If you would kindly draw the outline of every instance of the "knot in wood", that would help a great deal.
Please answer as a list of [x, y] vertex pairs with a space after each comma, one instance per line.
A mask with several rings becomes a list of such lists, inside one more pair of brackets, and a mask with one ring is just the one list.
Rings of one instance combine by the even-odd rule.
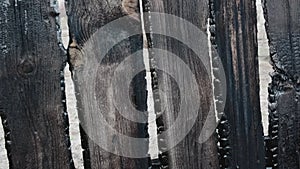
[[33, 72], [34, 72], [36, 66], [35, 66], [34, 62], [28, 59], [24, 59], [26, 60], [22, 60], [20, 64], [18, 65], [17, 70], [19, 74], [23, 75], [27, 75], [32, 73]]

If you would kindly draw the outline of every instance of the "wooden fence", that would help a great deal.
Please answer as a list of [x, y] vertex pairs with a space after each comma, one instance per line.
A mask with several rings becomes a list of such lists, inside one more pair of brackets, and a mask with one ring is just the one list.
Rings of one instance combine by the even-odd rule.
[[[67, 61], [70, 65], [74, 81], [80, 124], [81, 140], [85, 169], [111, 168], [138, 169], [156, 168], [187, 169], [227, 168], [258, 169], [269, 167], [284, 169], [300, 169], [300, 107], [299, 103], [300, 81], [300, 0], [263, 0], [270, 51], [270, 57], [274, 72], [271, 73], [272, 81], [269, 86], [269, 134], [264, 138], [262, 126], [259, 97], [259, 86], [256, 8], [254, 0], [109, 0], [105, 1], [89, 0], [66, 0], [70, 39], [68, 50], [64, 50], [60, 36], [59, 15], [56, 0], [0, 0], [0, 112], [5, 134], [5, 143], [10, 169], [33, 169], [37, 168], [58, 169], [75, 168], [71, 155], [68, 114], [66, 102], [63, 70]], [[200, 98], [197, 111], [199, 115], [193, 119], [194, 123], [189, 130], [187, 124], [191, 120], [191, 116], [184, 116], [181, 128], [190, 132], [179, 143], [173, 146], [174, 140], [180, 133], [168, 134], [158, 138], [159, 159], [148, 158], [148, 124], [133, 122], [123, 117], [120, 110], [114, 108], [115, 95], [124, 93], [115, 93], [110, 86], [114, 81], [113, 77], [116, 69], [126, 58], [145, 47], [149, 49], [149, 61], [152, 78], [151, 78], [158, 136], [172, 127], [180, 111], [181, 99], [185, 96], [180, 91], [178, 83], [187, 90], [191, 85], [187, 78], [181, 78], [176, 83], [172, 77], [163, 73], [158, 67], [161, 61], [161, 66], [168, 68], [176, 62], [172, 59], [162, 61], [166, 54], [159, 57], [151, 49], [160, 49], [168, 51], [176, 55], [187, 65], [194, 76]], [[188, 25], [169, 21], [164, 17], [154, 19], [147, 16], [157, 12], [176, 16], [187, 21], [206, 34], [208, 23], [211, 48], [211, 64], [201, 63], [189, 46], [176, 39], [151, 32], [162, 24], [176, 32], [182, 38], [195, 36]], [[123, 79], [113, 87], [122, 89], [123, 81], [131, 80], [128, 98], [137, 110], [144, 112], [148, 111], [145, 71], [136, 72], [147, 67], [142, 60], [127, 60], [127, 65]], [[118, 133], [146, 140], [139, 146], [144, 155], [138, 158], [121, 154], [135, 154], [134, 143], [126, 143], [111, 134], [109, 128], [92, 128], [87, 131], [85, 126], [95, 121], [98, 112], [102, 112], [107, 123]], [[225, 110], [219, 112], [220, 121], [214, 133], [203, 143], [196, 143], [212, 106], [218, 110], [224, 102]], [[227, 94], [222, 96], [217, 90], [223, 86], [216, 58], [221, 60], [225, 74]], [[133, 14], [119, 23], [117, 28], [105, 29], [106, 25], [129, 14]], [[102, 45], [117, 43], [100, 59]], [[209, 42], [208, 38], [194, 45], [202, 45], [209, 57]], [[122, 145], [129, 145], [128, 152], [122, 152], [120, 147], [109, 147], [116, 142]], [[125, 36], [133, 34], [129, 30], [141, 33], [119, 40], [119, 35]], [[91, 131], [102, 141], [104, 147], [98, 145]], [[188, 71], [176, 72], [183, 77], [188, 77]], [[211, 101], [215, 93], [217, 102], [213, 106]], [[103, 28], [104, 36], [98, 36], [97, 32]], [[136, 53], [136, 57], [143, 58], [144, 53]], [[148, 116], [146, 112], [142, 120], [147, 121]], [[214, 75], [213, 82], [210, 77], [210, 73]], [[103, 148], [108, 146], [113, 152]], [[207, 73], [207, 67], [213, 71]], [[190, 92], [188, 96], [196, 93]]]

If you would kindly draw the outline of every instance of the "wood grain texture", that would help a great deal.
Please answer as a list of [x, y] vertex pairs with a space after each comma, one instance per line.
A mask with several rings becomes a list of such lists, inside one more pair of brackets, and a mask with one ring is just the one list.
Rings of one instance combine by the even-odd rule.
[[222, 78], [226, 78], [219, 73], [222, 73], [223, 69], [220, 69], [220, 64], [222, 64], [219, 56], [217, 52], [216, 35], [216, 25], [215, 8], [215, 4], [214, 0], [209, 0], [209, 28], [211, 47], [212, 66], [213, 70], [214, 80], [214, 84], [215, 106], [218, 114], [217, 114], [220, 121], [217, 127], [218, 143], [218, 152], [219, 164], [220, 168], [228, 168], [229, 166], [229, 158], [231, 155], [229, 140], [230, 131], [230, 127], [227, 115], [224, 112], [224, 104], [226, 101], [226, 92], [225, 95], [222, 91], [224, 87], [226, 88], [227, 86], [223, 86], [224, 80], [222, 80]]
[[[232, 0], [226, 1], [218, 0], [214, 0], [212, 4], [214, 12], [212, 16], [215, 21], [215, 42], [219, 56], [220, 56], [225, 70], [227, 83], [227, 97], [224, 114], [223, 121], [229, 124], [227, 125], [219, 126], [218, 130], [222, 132], [225, 131], [226, 137], [221, 136], [219, 140], [222, 149], [218, 152], [223, 152], [221, 158], [221, 168], [263, 169], [264, 167], [264, 146], [259, 97], [258, 60], [257, 47], [256, 8], [254, 0]], [[222, 145], [223, 142], [228, 140], [228, 143]], [[221, 151], [230, 151], [224, 152]]]
[[[144, 68], [142, 53], [138, 55], [140, 59], [126, 62], [129, 69], [121, 69], [126, 74], [119, 79], [117, 84], [110, 86], [113, 82], [115, 71], [125, 61], [128, 56], [143, 49], [143, 40], [141, 35], [125, 38], [114, 46], [106, 53], [100, 48], [111, 43], [118, 42], [118, 37], [131, 34], [127, 30], [128, 27], [141, 33], [141, 24], [139, 20], [138, 7], [137, 1], [127, 0], [110, 0], [106, 1], [92, 0], [69, 0], [67, 6], [71, 39], [69, 47], [69, 62], [71, 66], [75, 88], [79, 116], [81, 129], [82, 144], [85, 168], [100, 169], [148, 169], [148, 159], [143, 157], [139, 158], [130, 158], [121, 156], [122, 151], [118, 146], [129, 145], [118, 138], [111, 134], [109, 129], [99, 129], [96, 123], [94, 127], [93, 124], [99, 120], [97, 115], [101, 113], [108, 125], [118, 133], [132, 137], [140, 138], [144, 138], [148, 137], [147, 130], [147, 124], [137, 123], [127, 119], [122, 115], [122, 111], [127, 111], [126, 106], [119, 109], [115, 105], [117, 97], [124, 98], [123, 102], [127, 103], [129, 99], [136, 109], [142, 112], [146, 112], [147, 108], [147, 100], [145, 72], [141, 72], [136, 75], [134, 73], [139, 66]], [[126, 19], [124, 23], [119, 23], [119, 25], [108, 30], [102, 36], [97, 34], [97, 30], [104, 27], [111, 22], [129, 14], [134, 15]], [[127, 88], [128, 92], [124, 95], [118, 92], [115, 96], [114, 92], [120, 88]], [[138, 149], [145, 150], [145, 155], [147, 155], [148, 143], [146, 142]], [[106, 151], [102, 146], [112, 146], [114, 153]], [[131, 146], [127, 146], [128, 152], [132, 152], [136, 151]], [[125, 80], [132, 80], [131, 86], [126, 86]], [[94, 131], [88, 131], [86, 125], [92, 125], [90, 129]], [[100, 54], [104, 54], [105, 56], [101, 61]], [[99, 140], [106, 142], [99, 145]], [[134, 116], [133, 112], [127, 112]]]
[[288, 0], [284, 1], [278, 0], [274, 1], [264, 0], [264, 9], [266, 21], [267, 33], [269, 40], [271, 61], [274, 71], [271, 76], [272, 78], [272, 82], [269, 86], [269, 136], [271, 140], [270, 144], [270, 149], [273, 157], [272, 159], [273, 167], [282, 169], [284, 168], [295, 169], [300, 167], [300, 158], [299, 151], [300, 133], [299, 135], [300, 126], [299, 89], [299, 77], [300, 69], [299, 65], [300, 61], [300, 0]]
[[[161, 15], [161, 19], [145, 18], [146, 28], [149, 30], [148, 39], [150, 51], [150, 63], [152, 71], [152, 85], [154, 94], [155, 106], [155, 110], [157, 115], [158, 139], [159, 148], [161, 152], [160, 157], [162, 168], [181, 169], [195, 169], [218, 168], [216, 141], [215, 133], [205, 142], [201, 144], [197, 142], [208, 114], [211, 105], [212, 93], [212, 89], [210, 75], [210, 70], [206, 70], [204, 64], [208, 64], [208, 68], [210, 63], [203, 63], [194, 52], [188, 45], [179, 41], [172, 37], [168, 37], [152, 33], [150, 29], [166, 29], [167, 32], [171, 31], [178, 32], [177, 36], [183, 38], [190, 37], [192, 42], [192, 38], [201, 38], [189, 31], [188, 25], [175, 19], [171, 21], [171, 19]], [[170, 0], [156, 0], [148, 1], [144, 0], [144, 12], [157, 12], [170, 14], [185, 19], [196, 26], [199, 31], [205, 34], [208, 15], [208, 1], [204, 0], [180, 0], [176, 1]], [[198, 101], [199, 107], [197, 116], [191, 121], [191, 109], [184, 109], [182, 104], [190, 104], [185, 102], [183, 95], [194, 95], [194, 93], [198, 93], [200, 97]], [[192, 124], [192, 128], [182, 140], [170, 150], [166, 148], [173, 144], [178, 137], [188, 128], [190, 122]], [[169, 132], [172, 127], [177, 123], [176, 120], [180, 120], [180, 128], [174, 133], [170, 133], [163, 137], [161, 133]], [[198, 45], [204, 48], [208, 58], [208, 40], [206, 36]], [[156, 48], [171, 52], [168, 54], [160, 54], [155, 51], [151, 50]], [[182, 69], [182, 65], [178, 63], [176, 59], [180, 59], [191, 72]], [[195, 78], [197, 86], [193, 86], [190, 80], [190, 75]], [[162, 68], [175, 72], [175, 74], [170, 74], [161, 70]], [[183, 119], [179, 118], [180, 113], [186, 114]], [[197, 87], [199, 93], [195, 92]], [[172, 57], [170, 53], [175, 54]]]
[[66, 169], [75, 168], [71, 158], [70, 145], [68, 129], [68, 119], [64, 103], [64, 87], [63, 70], [66, 59], [66, 54], [58, 37], [59, 26], [58, 24], [56, 8], [57, 2], [48, 0], [43, 1], [35, 0], [18, 1], [10, 0], [4, 0], [0, 2], [0, 41], [1, 45], [0, 58], [0, 114], [3, 122], [5, 133], [6, 146], [8, 153], [10, 169], [34, 169], [38, 168], [61, 169]]

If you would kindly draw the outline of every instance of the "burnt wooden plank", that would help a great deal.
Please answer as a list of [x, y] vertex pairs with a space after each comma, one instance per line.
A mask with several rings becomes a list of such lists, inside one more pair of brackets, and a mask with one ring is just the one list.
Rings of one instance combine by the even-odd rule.
[[[214, 0], [210, 0], [209, 3], [209, 28], [211, 47], [212, 66], [213, 70], [213, 74], [215, 78], [213, 82], [214, 82], [214, 93], [216, 101], [216, 105], [217, 115], [219, 119], [219, 123], [217, 127], [218, 143], [219, 143], [218, 148], [218, 154], [219, 164], [220, 168], [224, 168], [229, 167], [229, 157], [231, 152], [230, 151], [231, 148], [229, 144], [229, 137], [230, 131], [229, 122], [227, 117], [224, 112], [224, 103], [226, 103], [226, 93], [222, 92], [223, 88], [223, 87], [226, 88], [227, 86], [222, 86], [224, 82], [222, 84], [222, 78], [226, 78], [226, 75], [224, 75], [224, 68], [221, 70], [215, 68], [218, 68], [220, 64], [222, 65], [220, 58], [217, 52], [216, 35], [216, 26], [215, 9]], [[223, 72], [223, 75], [220, 75], [220, 72]]]
[[20, 1], [8, 0], [4, 0], [0, 2], [0, 40], [1, 45], [0, 58], [0, 114], [3, 122], [5, 133], [6, 146], [8, 153], [10, 168], [22, 168], [31, 169], [35, 168], [64, 169], [74, 168], [74, 164], [71, 160], [70, 143], [68, 129], [68, 120], [64, 101], [63, 82], [63, 70], [66, 59], [66, 54], [58, 37], [59, 28], [57, 14], [57, 1], [53, 0], [47, 0], [43, 1], [35, 0]]
[[[210, 66], [208, 52], [208, 39], [206, 35], [206, 27], [208, 15], [208, 1], [204, 0], [180, 0], [176, 1], [170, 0], [144, 0], [144, 12], [150, 12], [151, 18], [145, 14], [145, 23], [148, 34], [148, 41], [150, 53], [150, 63], [152, 71], [152, 84], [155, 103], [155, 111], [157, 115], [158, 139], [158, 145], [161, 152], [160, 157], [160, 162], [163, 168], [170, 168], [175, 169], [184, 168], [195, 169], [218, 168], [217, 150], [215, 132], [209, 134], [211, 134], [204, 143], [198, 143], [201, 132], [207, 132], [202, 129], [210, 111], [213, 96], [210, 75]], [[181, 20], [173, 17], [160, 15], [156, 17], [155, 12], [165, 13], [185, 20], [187, 22], [181, 22]], [[196, 31], [191, 31], [190, 26], [187, 21], [195, 27]], [[156, 34], [159, 29], [166, 31], [161, 35]], [[196, 116], [192, 115], [194, 106], [198, 106], [196, 109]], [[199, 48], [202, 52], [203, 56], [198, 56], [199, 53], [195, 53]], [[155, 49], [160, 49], [171, 53], [162, 53]], [[186, 134], [186, 136], [180, 139], [181, 134]], [[191, 83], [193, 78], [195, 79], [195, 84]], [[212, 126], [216, 122], [212, 120]], [[175, 36], [171, 36], [175, 31]], [[175, 39], [176, 35], [179, 39]], [[202, 36], [199, 36], [199, 31]], [[195, 47], [193, 50], [191, 46]], [[198, 99], [196, 95], [200, 96]], [[180, 141], [176, 143], [179, 138]]]
[[300, 167], [300, 161], [299, 148], [300, 136], [299, 132], [300, 128], [299, 118], [300, 120], [299, 95], [299, 77], [300, 69], [299, 65], [300, 61], [300, 0], [289, 0], [283, 1], [279, 0], [273, 1], [266, 0], [264, 3], [264, 7], [265, 17], [267, 22], [266, 25], [270, 48], [271, 63], [273, 67], [274, 71], [271, 76], [272, 77], [272, 81], [269, 86], [269, 136], [271, 140], [269, 145], [272, 155], [272, 163], [274, 168], [288, 168], [295, 169]]
[[[148, 168], [148, 158], [147, 160], [148, 144], [146, 139], [139, 148], [134, 148], [134, 144], [121, 139], [118, 134], [124, 135], [129, 137], [142, 138], [147, 138], [147, 123], [138, 123], [125, 118], [122, 113], [125, 111], [133, 116], [147, 111], [146, 99], [147, 97], [146, 88], [145, 71], [140, 72], [139, 67], [144, 70], [144, 66], [142, 53], [137, 54], [138, 58], [135, 60], [126, 60], [129, 56], [143, 48], [143, 39], [141, 33], [141, 24], [138, 12], [138, 1], [124, 0], [110, 0], [106, 1], [90, 0], [69, 0], [67, 6], [71, 39], [69, 47], [69, 62], [71, 66], [77, 100], [77, 104], [81, 128], [82, 144], [85, 168], [91, 168], [96, 169], [100, 168], [125, 169], [144, 169]], [[106, 28], [111, 22], [121, 18], [129, 14], [133, 14], [133, 16], [129, 17], [112, 27]], [[124, 76], [117, 78], [118, 83], [113, 84], [116, 70], [121, 67], [121, 72], [125, 72]], [[134, 158], [127, 155], [136, 151], [140, 151], [144, 153], [140, 158]], [[139, 35], [128, 37], [131, 32], [127, 29], [137, 31]], [[133, 105], [139, 112], [133, 112], [127, 108]], [[120, 88], [126, 88], [127, 93], [117, 93]], [[131, 86], [126, 84], [127, 80], [132, 80]], [[124, 103], [117, 102], [118, 97]], [[99, 127], [104, 125], [107, 122], [107, 126], [103, 128]], [[143, 118], [147, 121], [147, 113]], [[98, 34], [101, 29], [103, 34]], [[113, 43], [117, 43], [111, 46], [109, 45]], [[135, 71], [140, 73], [135, 75]], [[126, 103], [130, 103], [130, 105], [125, 105]], [[113, 134], [111, 129], [115, 130]], [[125, 67], [121, 65], [125, 63]], [[121, 107], [123, 103], [125, 107]]]
[[219, 151], [220, 155], [220, 168], [234, 168], [253, 169], [264, 168], [264, 146], [259, 97], [258, 60], [257, 48], [256, 8], [254, 0], [231, 0], [227, 1], [217, 0], [213, 0], [210, 5], [213, 10], [212, 16], [213, 20], [211, 24], [214, 36], [212, 39], [217, 48], [217, 51], [223, 63], [226, 76], [227, 86], [227, 92], [226, 103], [223, 117], [221, 118], [221, 122], [218, 129], [220, 147]]

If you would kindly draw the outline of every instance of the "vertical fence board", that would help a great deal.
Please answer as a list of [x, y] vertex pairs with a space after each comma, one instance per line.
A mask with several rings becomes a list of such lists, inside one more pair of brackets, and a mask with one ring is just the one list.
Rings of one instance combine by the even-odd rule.
[[300, 126], [299, 89], [300, 57], [300, 0], [280, 0], [272, 1], [266, 0], [264, 3], [264, 10], [265, 12], [267, 32], [269, 40], [271, 61], [274, 71], [271, 76], [272, 77], [272, 81], [269, 86], [269, 133], [270, 141], [268, 146], [272, 155], [272, 163], [274, 168], [284, 168], [295, 169], [300, 167], [300, 157], [299, 153], [300, 133], [299, 134]]
[[[75, 86], [81, 131], [84, 160], [84, 165], [86, 169], [90, 168], [135, 169], [144, 169], [148, 168], [148, 158], [129, 158], [117, 155], [118, 153], [122, 153], [116, 143], [123, 145], [128, 145], [117, 138], [110, 135], [110, 131], [98, 129], [96, 125], [91, 127], [94, 129], [92, 136], [85, 125], [93, 125], [93, 121], [100, 120], [96, 113], [101, 113], [110, 127], [116, 130], [118, 133], [132, 137], [145, 138], [147, 134], [146, 124], [136, 123], [129, 120], [122, 116], [122, 112], [125, 108], [121, 110], [115, 107], [116, 97], [125, 98], [124, 102], [130, 99], [137, 109], [144, 112], [147, 110], [146, 99], [146, 89], [145, 72], [140, 72], [132, 81], [132, 85], [128, 91], [129, 97], [125, 97], [121, 94], [113, 97], [113, 92], [119, 88], [128, 87], [122, 81], [132, 77], [135, 70], [139, 65], [143, 65], [143, 57], [141, 53], [139, 56], [140, 60], [127, 62], [128, 69], [123, 70], [127, 75], [114, 86], [110, 87], [115, 71], [128, 56], [143, 48], [143, 40], [141, 35], [134, 36], [126, 39], [114, 46], [110, 51], [106, 53], [103, 60], [99, 59], [101, 53], [104, 53], [99, 45], [107, 45], [107, 43], [116, 42], [119, 36], [128, 34], [127, 29], [128, 26], [136, 30], [141, 33], [141, 23], [137, 13], [138, 9], [138, 5], [137, 1], [115, 0], [102, 1], [92, 0], [69, 0], [67, 7], [71, 39], [69, 47], [69, 61], [73, 74], [73, 78]], [[112, 21], [128, 14], [135, 14], [135, 16], [131, 17], [117, 27], [113, 27], [112, 30], [106, 30], [106, 34], [102, 37], [98, 37], [97, 30], [104, 27]], [[115, 149], [114, 153], [108, 152], [100, 145], [98, 139], [106, 141], [105, 145], [113, 146]], [[148, 145], [146, 141], [145, 144], [139, 148], [146, 150], [145, 155], [147, 155]], [[128, 146], [128, 152], [134, 152], [135, 150]], [[134, 116], [133, 112], [128, 112]], [[89, 70], [87, 74], [85, 70]]]
[[210, 4], [213, 11], [211, 17], [213, 17], [211, 24], [214, 36], [213, 42], [217, 47], [218, 53], [222, 60], [226, 75], [227, 83], [227, 97], [224, 114], [218, 130], [220, 146], [219, 152], [220, 154], [221, 168], [228, 168], [257, 169], [264, 168], [264, 151], [263, 134], [260, 109], [259, 96], [258, 62], [256, 28], [256, 9], [254, 0], [247, 1], [245, 0], [231, 0], [227, 1], [219, 0], [215, 0]]
[[[218, 164], [215, 133], [205, 142], [201, 144], [197, 142], [202, 130], [212, 102], [212, 89], [210, 75], [210, 70], [206, 70], [204, 64], [209, 67], [209, 58], [205, 64], [198, 57], [208, 58], [208, 40], [207, 36], [199, 42], [200, 37], [193, 37], [199, 34], [195, 35], [189, 29], [188, 25], [175, 19], [173, 24], [169, 17], [154, 18], [145, 18], [146, 27], [151, 33], [147, 35], [150, 52], [150, 63], [152, 71], [152, 76], [155, 105], [155, 109], [157, 116], [158, 138], [158, 145], [161, 152], [160, 157], [160, 162], [163, 168], [170, 168], [175, 169], [184, 168], [195, 169], [218, 168]], [[150, 0], [144, 2], [144, 11], [152, 13], [157, 12], [169, 14], [182, 18], [191, 23], [201, 32], [205, 35], [208, 13], [208, 1], [204, 0], [180, 0], [176, 1], [170, 0]], [[159, 35], [152, 33], [150, 29], [166, 29], [166, 32], [177, 32], [179, 37], [183, 38], [190, 37], [190, 41], [197, 39], [197, 45], [206, 52], [204, 56], [197, 56], [191, 48], [173, 37], [168, 37]], [[194, 95], [195, 92], [194, 87], [198, 87], [200, 97], [199, 103], [198, 115], [194, 119], [190, 119], [191, 109], [185, 109], [181, 103], [186, 105], [191, 104], [184, 101], [183, 95]], [[189, 123], [192, 123], [192, 128], [182, 140], [170, 150], [166, 151], [166, 148], [174, 143], [177, 138], [186, 130]], [[165, 132], [169, 132], [175, 123], [179, 122], [175, 120], [179, 120], [180, 126], [176, 133], [169, 133], [163, 138], [161, 134]], [[174, 54], [174, 58], [164, 59], [171, 54], [160, 54], [155, 51], [156, 48], [170, 52]], [[182, 69], [182, 65], [178, 63], [175, 57], [183, 61], [191, 72]], [[194, 77], [198, 86], [192, 86], [190, 76]], [[173, 75], [161, 70], [162, 68], [176, 72]], [[184, 119], [179, 118], [181, 112], [186, 115]], [[179, 84], [183, 84], [180, 88]]]
[[0, 113], [3, 123], [5, 132], [6, 146], [8, 153], [10, 168], [17, 168], [32, 169], [36, 168], [63, 169], [74, 168], [71, 158], [68, 128], [68, 120], [63, 102], [64, 94], [62, 90], [63, 86], [63, 69], [66, 56], [61, 46], [58, 36], [58, 24], [56, 8], [57, 2], [48, 0], [43, 1], [35, 0], [18, 1], [10, 0], [4, 0], [0, 2], [0, 41], [1, 45], [0, 58]]

